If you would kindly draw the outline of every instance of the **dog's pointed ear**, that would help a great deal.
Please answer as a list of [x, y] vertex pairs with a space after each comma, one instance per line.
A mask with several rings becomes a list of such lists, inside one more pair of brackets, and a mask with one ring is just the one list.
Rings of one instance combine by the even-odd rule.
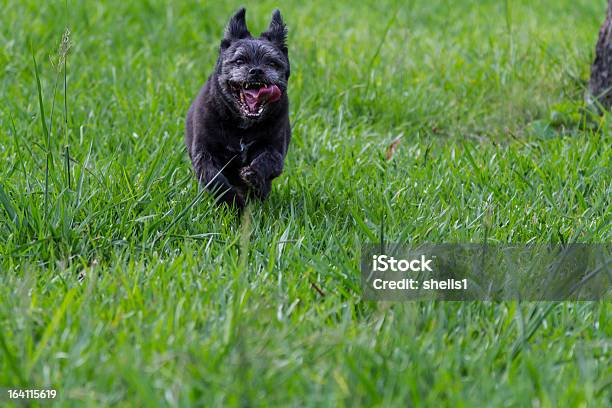
[[273, 12], [272, 18], [267, 31], [261, 34], [261, 38], [266, 39], [280, 47], [283, 52], [287, 55], [287, 47], [286, 43], [287, 35], [287, 30], [286, 26], [283, 21], [280, 11], [278, 9]]
[[251, 37], [246, 24], [246, 10], [243, 6], [233, 15], [228, 24], [226, 28], [224, 38], [221, 43], [221, 48], [224, 49], [228, 47], [233, 41], [245, 38]]

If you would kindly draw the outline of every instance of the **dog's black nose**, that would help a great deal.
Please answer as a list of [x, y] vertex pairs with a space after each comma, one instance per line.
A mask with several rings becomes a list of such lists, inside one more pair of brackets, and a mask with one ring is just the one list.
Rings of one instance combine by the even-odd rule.
[[257, 76], [263, 75], [263, 70], [259, 68], [251, 68], [249, 71], [249, 75], [254, 77]]

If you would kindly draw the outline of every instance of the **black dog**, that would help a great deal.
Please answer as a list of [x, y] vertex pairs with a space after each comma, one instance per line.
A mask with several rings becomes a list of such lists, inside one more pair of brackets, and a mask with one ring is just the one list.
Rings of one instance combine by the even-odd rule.
[[220, 47], [219, 55], [214, 72], [206, 82], [187, 113], [185, 140], [195, 173], [201, 183], [205, 185], [219, 197], [221, 202], [243, 208], [247, 197], [254, 196], [260, 199], [266, 198], [271, 190], [271, 180], [281, 174], [291, 134], [288, 112], [287, 82], [291, 73], [286, 43], [287, 29], [278, 10], [274, 12], [267, 31], [261, 34], [259, 38], [253, 38], [246, 27], [245, 9], [241, 8], [230, 20]]

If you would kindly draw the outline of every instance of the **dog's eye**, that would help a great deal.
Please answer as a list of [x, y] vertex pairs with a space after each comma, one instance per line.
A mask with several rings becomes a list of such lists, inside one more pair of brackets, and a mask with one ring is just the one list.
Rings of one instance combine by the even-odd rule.
[[233, 62], [237, 65], [243, 65], [245, 63], [244, 59], [240, 58], [238, 58]]
[[274, 61], [270, 61], [269, 65], [273, 68], [276, 69], [280, 68], [280, 64]]

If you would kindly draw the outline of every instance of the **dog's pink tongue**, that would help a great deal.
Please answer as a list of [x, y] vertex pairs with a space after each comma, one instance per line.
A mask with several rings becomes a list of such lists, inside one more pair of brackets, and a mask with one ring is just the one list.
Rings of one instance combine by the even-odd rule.
[[279, 100], [281, 96], [281, 92], [277, 85], [270, 85], [257, 89], [248, 89], [244, 90], [245, 98], [250, 110], [254, 110], [260, 102], [268, 101], [269, 102], [274, 102]]

